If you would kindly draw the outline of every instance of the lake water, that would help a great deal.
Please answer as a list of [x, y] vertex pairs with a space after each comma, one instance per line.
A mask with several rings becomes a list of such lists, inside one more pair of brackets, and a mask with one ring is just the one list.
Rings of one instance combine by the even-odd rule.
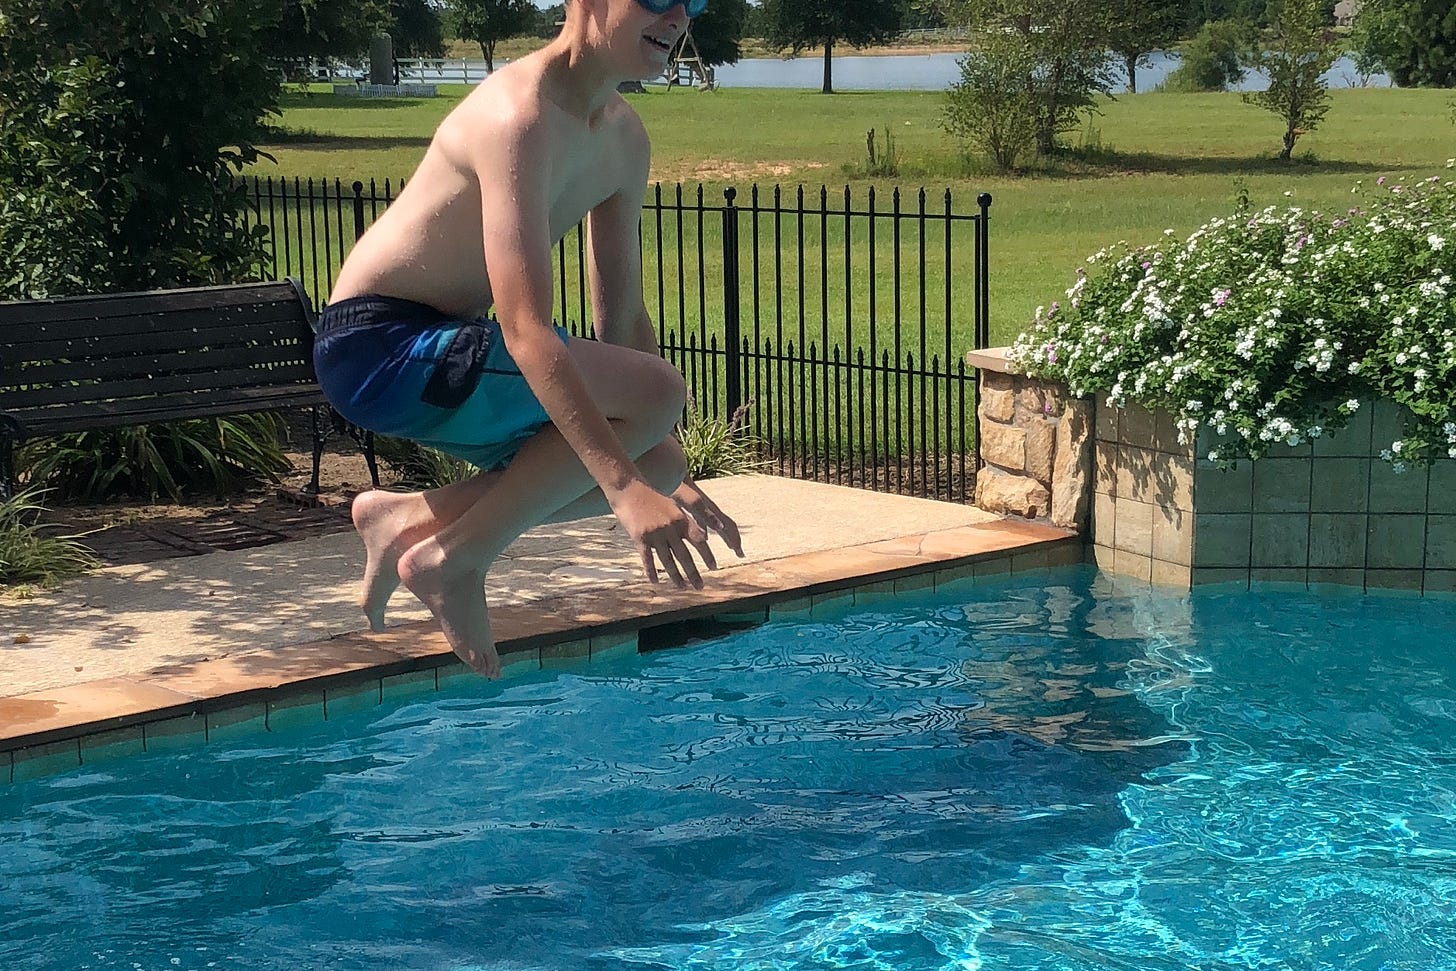
[[[833, 80], [836, 90], [944, 90], [959, 78], [958, 53], [935, 53], [931, 54], [872, 56], [840, 55], [833, 58]], [[758, 88], [818, 89], [822, 85], [823, 57], [804, 56], [792, 59], [752, 58], [716, 68], [717, 81], [725, 87]], [[414, 62], [401, 62], [403, 80], [431, 83], [477, 83], [486, 76], [484, 61], [425, 62], [420, 68], [406, 67]], [[1149, 66], [1138, 71], [1138, 86], [1141, 91], [1154, 90], [1177, 66], [1178, 56], [1168, 53], [1151, 54]], [[1330, 88], [1360, 87], [1361, 80], [1351, 59], [1342, 57], [1325, 77]], [[1237, 90], [1261, 90], [1267, 87], [1267, 77], [1251, 71]], [[1388, 87], [1391, 81], [1384, 75], [1375, 75], [1368, 79], [1368, 86]]]
[[[833, 82], [836, 90], [943, 90], [959, 79], [958, 53], [873, 56], [836, 56], [833, 61]], [[806, 57], [792, 59], [747, 59], [717, 68], [716, 75], [721, 85], [728, 87], [818, 88], [822, 85], [823, 57]], [[1154, 89], [1176, 68], [1179, 59], [1174, 53], [1151, 54], [1149, 67], [1138, 70], [1138, 87], [1142, 92]], [[1350, 58], [1341, 58], [1326, 76], [1326, 82], [1331, 88], [1358, 87], [1361, 81]], [[1237, 90], [1261, 90], [1268, 87], [1267, 76], [1251, 71]], [[1370, 86], [1389, 87], [1389, 79], [1382, 74], [1370, 78]]]

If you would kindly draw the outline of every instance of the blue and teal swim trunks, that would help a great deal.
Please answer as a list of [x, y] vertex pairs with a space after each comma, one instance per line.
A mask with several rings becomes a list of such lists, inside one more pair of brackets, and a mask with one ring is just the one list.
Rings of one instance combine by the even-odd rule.
[[[347, 421], [377, 433], [411, 439], [488, 470], [504, 467], [524, 442], [550, 420], [509, 354], [498, 323], [489, 317], [465, 322], [418, 302], [383, 296], [364, 296], [332, 302], [320, 313], [314, 349], [315, 368], [325, 397]], [[560, 326], [556, 330], [565, 344], [571, 336]]]

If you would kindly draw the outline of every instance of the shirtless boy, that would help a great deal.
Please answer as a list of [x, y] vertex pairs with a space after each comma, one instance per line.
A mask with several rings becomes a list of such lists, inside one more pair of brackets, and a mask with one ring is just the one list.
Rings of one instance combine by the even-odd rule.
[[[686, 401], [683, 377], [661, 358], [643, 301], [638, 226], [649, 169], [649, 141], [638, 115], [616, 92], [619, 82], [661, 75], [671, 49], [707, 0], [567, 0], [565, 29], [550, 45], [492, 74], [443, 121], [411, 181], [350, 253], [321, 318], [315, 358], [321, 386], [340, 414], [364, 428], [425, 443], [487, 470], [470, 480], [422, 493], [365, 492], [353, 502], [353, 520], [367, 550], [361, 606], [374, 630], [382, 630], [385, 605], [400, 581], [431, 609], [456, 654], [489, 677], [501, 672], [482, 591], [487, 568], [512, 540], [537, 523], [613, 512], [636, 547], [648, 579], [658, 581], [658, 564], [678, 587], [703, 585], [692, 551], [714, 569], [707, 529], [742, 557], [738, 528], [688, 477], [673, 427]], [[552, 326], [552, 246], [584, 217], [587, 221], [590, 285], [596, 341], [574, 339]]]

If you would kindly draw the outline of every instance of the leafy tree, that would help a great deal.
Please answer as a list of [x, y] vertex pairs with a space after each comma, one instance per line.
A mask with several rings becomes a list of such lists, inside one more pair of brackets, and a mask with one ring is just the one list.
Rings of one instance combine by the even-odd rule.
[[[1184, 30], [1189, 33], [1196, 33], [1204, 24], [1225, 21], [1241, 21], [1259, 24], [1267, 23], [1270, 0], [1185, 0]], [[1329, 5], [1333, 9], [1333, 0]]]
[[1109, 50], [1117, 21], [1113, 5], [1101, 0], [938, 0], [937, 7], [956, 23], [979, 27], [989, 34], [995, 32], [1018, 36], [1025, 49], [1024, 62], [1028, 65], [1021, 82], [1036, 111], [1036, 147], [1039, 157], [1055, 153], [1058, 134], [1079, 127], [1082, 115], [1096, 110], [1095, 94], [1110, 94], [1119, 79]]
[[257, 39], [282, 17], [278, 0], [159, 0], [139, 5], [100, 0], [8, 0], [0, 21], [0, 295], [19, 298], [245, 279], [257, 272], [262, 239], [246, 228], [242, 216], [245, 199], [233, 173], [260, 156], [252, 142], [263, 118], [277, 108], [280, 77]]
[[1021, 35], [996, 31], [986, 35], [983, 43], [959, 61], [961, 79], [950, 88], [943, 126], [947, 132], [964, 144], [968, 143], [990, 159], [1000, 172], [1014, 169], [1022, 155], [1034, 145], [1037, 127], [1037, 107], [1024, 79], [1036, 70], [1035, 53]]
[[[373, 35], [380, 30], [387, 30], [391, 23], [390, 0], [260, 0], [256, 5], [263, 23], [262, 48], [275, 60], [284, 64], [336, 57], [357, 57], [367, 52]], [[192, 6], [213, 6], [224, 0], [193, 0]]]
[[[1371, 23], [1378, 23], [1380, 59], [1395, 83], [1401, 86], [1456, 87], [1456, 6], [1448, 0], [1380, 0], [1372, 11]], [[1361, 21], [1366, 18], [1362, 8]]]
[[741, 57], [740, 43], [743, 36], [750, 8], [748, 0], [712, 0], [702, 14], [692, 22], [691, 31], [692, 37], [705, 64], [711, 66], [736, 63]]
[[1388, 71], [1386, 62], [1399, 57], [1405, 16], [1410, 6], [1409, 0], [1365, 0], [1352, 26], [1349, 36], [1350, 53], [1360, 74], [1368, 75]]
[[765, 39], [770, 46], [798, 53], [808, 48], [822, 47], [824, 51], [824, 68], [822, 93], [833, 94], [832, 73], [833, 46], [842, 42], [854, 47], [887, 42], [900, 34], [907, 8], [906, 0], [762, 0], [765, 28]]
[[488, 71], [494, 71], [494, 55], [496, 46], [500, 40], [533, 32], [537, 26], [538, 19], [537, 10], [532, 0], [447, 0], [454, 22], [456, 36], [474, 41], [480, 46]]
[[1326, 11], [1322, 0], [1281, 0], [1269, 37], [1251, 57], [1251, 64], [1267, 73], [1271, 81], [1267, 90], [1244, 94], [1244, 101], [1264, 108], [1280, 116], [1285, 124], [1280, 160], [1289, 160], [1298, 137], [1318, 127], [1329, 109], [1330, 95], [1322, 76], [1340, 55], [1340, 46], [1326, 24]]
[[1112, 9], [1113, 19], [1109, 48], [1122, 58], [1128, 81], [1128, 91], [1137, 93], [1137, 68], [1150, 66], [1149, 55], [1164, 48], [1179, 37], [1185, 12], [1182, 0], [1114, 0], [1109, 5]]
[[1181, 49], [1179, 66], [1170, 74], [1165, 83], [1167, 90], [1187, 92], [1224, 91], [1243, 80], [1246, 73], [1244, 66], [1252, 44], [1251, 37], [1252, 25], [1239, 21], [1210, 21], [1202, 25], [1196, 36]]
[[548, 39], [554, 38], [559, 32], [561, 24], [566, 20], [565, 3], [558, 3], [548, 7], [538, 8], [537, 13], [537, 21], [534, 31], [536, 36]]
[[390, 0], [389, 8], [391, 23], [387, 28], [392, 38], [396, 55], [403, 57], [442, 57], [445, 51], [441, 18], [435, 5], [428, 0]]

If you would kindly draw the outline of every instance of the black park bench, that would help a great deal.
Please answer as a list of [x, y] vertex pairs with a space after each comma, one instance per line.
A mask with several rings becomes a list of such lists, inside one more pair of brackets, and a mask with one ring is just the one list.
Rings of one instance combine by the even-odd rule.
[[[13, 449], [17, 443], [33, 438], [182, 419], [244, 414], [307, 406], [313, 409], [313, 470], [306, 494], [317, 494], [325, 432], [321, 411], [327, 404], [318, 385], [312, 361], [314, 315], [310, 301], [298, 280], [0, 303], [0, 497], [13, 493], [15, 476]], [[373, 482], [379, 485], [371, 435], [360, 436]]]

